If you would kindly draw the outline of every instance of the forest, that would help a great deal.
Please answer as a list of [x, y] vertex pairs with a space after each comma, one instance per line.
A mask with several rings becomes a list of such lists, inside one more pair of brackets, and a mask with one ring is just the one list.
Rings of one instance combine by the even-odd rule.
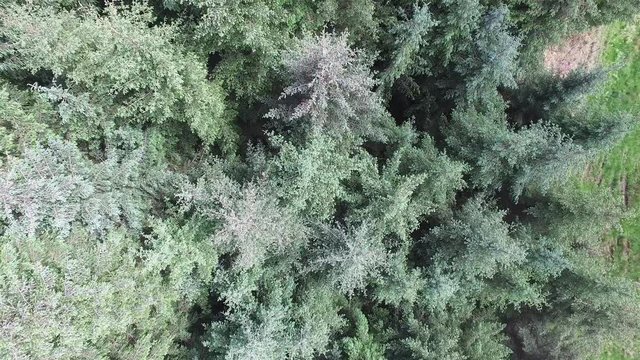
[[496, 359], [548, 360], [597, 359], [612, 345], [630, 349], [640, 344], [640, 282], [615, 270], [604, 240], [634, 216], [612, 186], [596, 186], [582, 172], [639, 127], [637, 114], [601, 92], [623, 60], [560, 74], [544, 66], [545, 50], [573, 34], [634, 19], [640, 12], [640, 0], [5, 0], [0, 2], [0, 359], [93, 359], [358, 360], [403, 359], [453, 360]]

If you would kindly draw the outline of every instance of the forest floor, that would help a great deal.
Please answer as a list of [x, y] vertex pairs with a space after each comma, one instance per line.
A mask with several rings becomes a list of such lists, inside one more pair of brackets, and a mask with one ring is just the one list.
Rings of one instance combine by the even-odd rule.
[[[602, 155], [590, 168], [591, 176], [597, 178], [600, 186], [609, 186], [617, 190], [621, 203], [630, 211], [630, 216], [623, 222], [621, 230], [611, 235], [609, 241], [609, 249], [617, 271], [635, 280], [640, 282], [640, 126], [637, 126], [623, 141], [607, 153]], [[640, 118], [640, 18], [631, 23], [619, 23], [611, 25], [606, 32], [602, 57], [603, 65], [614, 67], [608, 80], [598, 92], [589, 100], [590, 106], [602, 107], [611, 111], [626, 111]]]
[[[561, 76], [576, 68], [582, 67], [588, 69], [593, 68], [601, 64], [611, 69], [608, 80], [596, 93], [588, 99], [588, 106], [605, 109], [614, 112], [621, 111], [630, 113], [640, 119], [640, 17], [628, 23], [616, 23], [604, 28], [598, 28], [571, 38], [559, 46], [549, 49], [545, 54], [545, 65]], [[628, 209], [629, 215], [623, 222], [621, 228], [608, 236], [605, 243], [606, 253], [611, 259], [616, 272], [635, 281], [640, 281], [640, 124], [610, 151], [602, 155], [584, 171], [583, 179], [594, 183], [598, 186], [609, 186], [618, 194], [621, 204]], [[603, 360], [621, 360], [640, 359], [640, 345], [630, 348], [623, 348], [612, 343], [612, 347], [599, 358]]]
[[[588, 106], [599, 108], [614, 112], [621, 111], [630, 113], [640, 119], [640, 17], [628, 23], [615, 23], [605, 28], [601, 27], [573, 36], [562, 43], [545, 51], [544, 64], [549, 69], [560, 76], [564, 76], [573, 70], [580, 69], [589, 70], [601, 65], [611, 70], [608, 79], [596, 93], [588, 99]], [[610, 151], [602, 155], [585, 169], [582, 175], [582, 180], [597, 186], [607, 186], [612, 188], [619, 197], [621, 204], [628, 209], [629, 215], [623, 222], [621, 228], [608, 236], [604, 245], [605, 253], [612, 260], [614, 271], [640, 283], [640, 123], [635, 129]], [[612, 344], [609, 350], [600, 356], [599, 360], [621, 360], [640, 359], [640, 344], [634, 349], [625, 348]]]

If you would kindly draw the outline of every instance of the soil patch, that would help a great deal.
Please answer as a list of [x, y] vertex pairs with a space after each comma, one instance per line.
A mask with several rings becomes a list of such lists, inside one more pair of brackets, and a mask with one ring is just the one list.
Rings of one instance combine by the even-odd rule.
[[577, 34], [554, 46], [548, 48], [544, 54], [544, 66], [559, 76], [565, 76], [575, 69], [591, 70], [600, 64], [600, 58], [603, 50], [604, 32], [604, 27], [598, 27], [586, 32]]

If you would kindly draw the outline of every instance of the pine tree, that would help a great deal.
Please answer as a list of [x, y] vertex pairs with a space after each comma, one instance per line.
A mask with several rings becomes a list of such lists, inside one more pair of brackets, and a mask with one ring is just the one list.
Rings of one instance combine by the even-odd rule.
[[94, 163], [87, 159], [76, 146], [71, 143], [53, 139], [46, 147], [41, 146], [25, 150], [21, 158], [9, 157], [6, 167], [0, 174], [1, 203], [3, 208], [2, 218], [7, 224], [4, 233], [26, 235], [33, 237], [44, 232], [54, 231], [60, 237], [66, 237], [74, 224], [83, 224], [86, 230], [93, 235], [100, 235], [113, 228], [126, 224], [132, 231], [139, 232], [144, 225], [144, 215], [157, 200], [149, 196], [148, 192], [153, 192], [155, 186], [162, 185], [163, 170], [146, 165], [143, 148], [124, 156], [115, 150], [107, 154], [105, 159], [99, 163]]
[[[568, 124], [556, 116], [553, 120], [546, 122], [538, 122], [518, 128], [512, 126], [508, 123], [503, 100], [495, 99], [493, 104], [485, 108], [470, 107], [456, 110], [453, 114], [451, 123], [446, 128], [448, 146], [459, 156], [473, 165], [472, 180], [475, 186], [492, 191], [500, 189], [504, 186], [509, 186], [512, 196], [517, 199], [524, 191], [547, 191], [557, 184], [568, 180], [571, 172], [574, 168], [584, 164], [600, 150], [605, 149], [628, 129], [625, 118], [619, 118], [599, 124], [586, 122], [573, 128], [561, 127]], [[591, 133], [590, 138], [584, 136], [585, 130]], [[608, 126], [607, 130], [602, 129], [603, 125]], [[591, 131], [598, 128], [605, 131]], [[580, 139], [578, 130], [583, 133]], [[488, 102], [489, 96], [483, 101]], [[575, 120], [568, 119], [575, 124]]]
[[516, 86], [515, 79], [519, 42], [518, 38], [509, 33], [508, 26], [509, 11], [507, 7], [501, 6], [488, 12], [483, 16], [481, 24], [474, 37], [474, 45], [469, 55], [456, 64], [456, 72], [460, 73], [465, 79], [466, 100], [481, 99], [483, 95], [499, 87], [511, 88]]
[[199, 227], [193, 224], [181, 227], [171, 223], [159, 223], [143, 248], [138, 240], [119, 230], [110, 231], [99, 241], [81, 229], [73, 229], [64, 241], [45, 235], [35, 238], [3, 236], [0, 242], [0, 294], [0, 335], [0, 355], [5, 358], [26, 359], [112, 358], [133, 359], [162, 359], [168, 356], [177, 357], [182, 351], [176, 342], [187, 339], [190, 308], [198, 303], [203, 304], [216, 260], [216, 252], [201, 239]]
[[135, 123], [165, 123], [169, 121], [185, 121], [205, 143], [211, 144], [232, 133], [228, 128], [223, 92], [219, 86], [207, 80], [204, 63], [175, 43], [177, 36], [175, 27], [170, 25], [149, 27], [154, 20], [153, 15], [148, 8], [137, 5], [131, 8], [108, 6], [104, 17], [93, 11], [56, 11], [48, 7], [8, 6], [0, 19], [0, 31], [11, 54], [5, 61], [14, 67], [34, 74], [48, 71], [54, 78], [45, 77], [42, 81], [51, 82], [57, 80], [67, 86], [37, 86], [38, 90], [44, 92], [57, 105], [62, 121], [68, 123], [68, 134], [86, 140], [97, 137], [121, 124], [120, 120]]
[[185, 23], [182, 36], [190, 49], [199, 54], [215, 60], [209, 64], [212, 77], [221, 82], [228, 92], [244, 101], [255, 102], [268, 94], [277, 78], [275, 71], [281, 59], [281, 53], [295, 39], [295, 35], [304, 30], [312, 30], [321, 29], [329, 14], [322, 10], [325, 1], [318, 2], [305, 0], [299, 1], [253, 0], [246, 1], [198, 0], [162, 0], [162, 5], [169, 14], [176, 13], [188, 15], [178, 18]]
[[213, 243], [227, 252], [236, 255], [234, 266], [239, 270], [244, 270], [261, 265], [270, 256], [275, 254], [286, 255], [294, 255], [297, 249], [307, 241], [308, 229], [290, 208], [278, 206], [278, 198], [265, 191], [269, 189], [259, 182], [241, 186], [220, 172], [220, 167], [214, 166], [209, 172], [210, 176], [199, 179], [197, 184], [185, 184], [179, 196], [184, 209], [194, 208], [196, 212], [206, 219], [220, 224], [219, 230], [212, 235]]
[[22, 150], [28, 147], [36, 145], [41, 142], [52, 136], [53, 118], [53, 111], [47, 103], [29, 93], [20, 91], [7, 85], [3, 85], [0, 89], [0, 159], [4, 160], [8, 155], [17, 155]]
[[352, 218], [363, 222], [371, 221], [378, 225], [384, 234], [393, 234], [402, 239], [408, 239], [411, 233], [418, 228], [421, 220], [451, 203], [454, 193], [464, 185], [462, 174], [465, 168], [464, 164], [455, 161], [437, 151], [430, 138], [418, 139], [414, 137], [400, 143], [384, 165], [369, 161], [360, 178], [361, 193], [354, 197]]
[[583, 27], [627, 17], [634, 2], [436, 0], [432, 1], [316, 0], [168, 0], [116, 5], [83, 0], [6, 1], [0, 14], [0, 357], [22, 359], [540, 359], [580, 359], [595, 355], [613, 341], [636, 342], [640, 326], [638, 292], [633, 284], [611, 273], [601, 239], [617, 227], [626, 213], [611, 189], [578, 183], [577, 170], [633, 129], [633, 118], [591, 106], [587, 99], [607, 72], [601, 70], [558, 77], [542, 69], [537, 61], [544, 45]]
[[322, 271], [326, 273], [330, 283], [340, 292], [350, 297], [357, 290], [362, 290], [370, 280], [379, 276], [387, 260], [387, 252], [381, 238], [376, 235], [374, 226], [364, 223], [358, 226], [351, 226], [346, 229], [325, 227], [318, 231], [316, 245], [312, 250], [312, 256], [308, 271], [315, 272]]
[[284, 56], [284, 65], [291, 79], [291, 84], [284, 89], [280, 97], [285, 103], [279, 107], [271, 110], [266, 116], [280, 120], [286, 125], [302, 128], [306, 132], [317, 134], [324, 132], [334, 136], [352, 133], [357, 136], [372, 136], [379, 139], [385, 137], [376, 130], [388, 118], [379, 99], [373, 91], [375, 82], [368, 68], [364, 54], [349, 47], [346, 34], [336, 35], [323, 33], [319, 36], [305, 38]]
[[439, 249], [434, 251], [434, 256], [453, 271], [463, 281], [469, 281], [476, 278], [483, 279], [492, 278], [497, 273], [524, 261], [526, 254], [525, 248], [510, 236], [509, 226], [503, 222], [504, 212], [494, 212], [478, 199], [472, 199], [466, 204], [455, 218], [443, 225], [433, 229], [425, 241], [432, 247]]
[[423, 47], [428, 45], [426, 36], [432, 27], [438, 24], [432, 18], [428, 6], [424, 5], [420, 7], [415, 6], [413, 10], [413, 16], [411, 19], [399, 24], [394, 30], [396, 42], [392, 62], [381, 76], [381, 80], [382, 86], [389, 87], [393, 85], [394, 81], [407, 73], [414, 75], [416, 65], [420, 65], [420, 62], [414, 60], [415, 54]]
[[348, 200], [349, 194], [346, 184], [362, 166], [368, 157], [355, 147], [350, 146], [350, 141], [338, 141], [326, 136], [318, 135], [312, 137], [304, 147], [296, 147], [291, 143], [287, 142], [280, 144], [278, 156], [269, 162], [268, 168], [265, 172], [279, 197], [297, 211], [312, 219], [323, 221], [331, 218], [336, 211], [338, 202]]

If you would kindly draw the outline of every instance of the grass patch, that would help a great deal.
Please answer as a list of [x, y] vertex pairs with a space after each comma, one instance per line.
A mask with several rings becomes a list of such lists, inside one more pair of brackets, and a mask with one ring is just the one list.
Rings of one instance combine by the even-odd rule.
[[637, 359], [632, 355], [626, 354], [623, 350], [617, 347], [613, 347], [610, 349], [606, 350], [602, 357], [600, 358], [603, 360], [624, 360]]
[[616, 70], [611, 73], [609, 79], [601, 91], [592, 99], [598, 106], [602, 106], [611, 111], [623, 111], [636, 114], [640, 113], [640, 75], [640, 40], [640, 18], [636, 18], [632, 23], [624, 23], [618, 22], [611, 25], [607, 28], [605, 40], [605, 48], [601, 58], [605, 66], [619, 66]]
[[[601, 178], [601, 185], [608, 186], [619, 190], [622, 202], [624, 192], [628, 198], [628, 207], [635, 214], [623, 222], [622, 232], [612, 235], [612, 252], [616, 270], [635, 280], [640, 280], [640, 215], [640, 147], [640, 125], [626, 137], [620, 143], [598, 160], [595, 166]], [[605, 66], [615, 66], [607, 82], [599, 92], [590, 99], [592, 106], [602, 107], [612, 112], [624, 111], [636, 116], [640, 115], [640, 18], [630, 23], [613, 23], [607, 30], [605, 41], [605, 48], [602, 58]]]
[[[622, 202], [626, 193], [630, 216], [622, 222], [622, 230], [609, 235], [609, 251], [615, 272], [635, 281], [640, 281], [640, 125], [636, 129], [629, 134], [616, 146], [592, 165], [601, 186], [609, 186], [618, 191]], [[614, 67], [607, 82], [600, 91], [589, 100], [591, 106], [602, 108], [612, 112], [628, 112], [640, 119], [640, 17], [629, 23], [615, 23], [609, 26], [607, 30], [602, 58], [604, 65]], [[627, 360], [640, 358], [637, 349], [623, 349], [613, 344], [599, 359], [606, 360]]]

